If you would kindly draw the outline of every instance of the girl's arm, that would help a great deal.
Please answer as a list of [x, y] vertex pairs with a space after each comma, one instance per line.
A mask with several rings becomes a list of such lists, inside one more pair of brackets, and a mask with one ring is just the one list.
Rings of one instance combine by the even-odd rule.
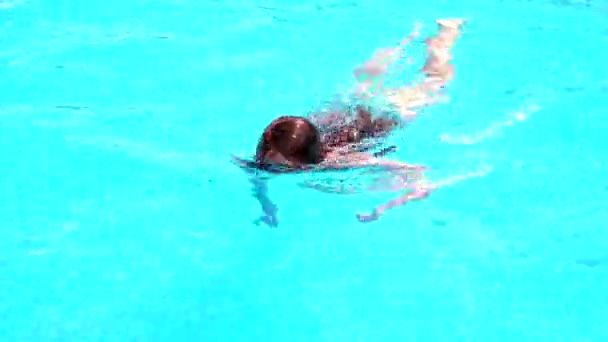
[[252, 185], [252, 195], [257, 200], [261, 207], [262, 211], [262, 215], [252, 222], [257, 225], [262, 222], [273, 228], [277, 228], [279, 223], [278, 216], [278, 208], [270, 199], [268, 195], [268, 190], [267, 179], [257, 174], [257, 170], [255, 162], [247, 160], [234, 156], [232, 156], [233, 162], [246, 172], [249, 176], [249, 180]]
[[357, 215], [358, 220], [362, 222], [370, 222], [376, 220], [386, 211], [393, 208], [407, 204], [409, 202], [423, 199], [429, 196], [431, 192], [443, 187], [452, 185], [471, 178], [482, 177], [493, 171], [491, 167], [472, 172], [469, 172], [465, 174], [453, 176], [438, 182], [430, 183], [425, 183], [424, 181], [413, 184], [415, 186], [410, 188], [411, 192], [406, 193], [382, 205], [376, 207], [372, 212], [367, 214], [359, 213]]
[[395, 207], [404, 205], [409, 202], [416, 200], [420, 200], [428, 197], [430, 193], [430, 189], [421, 187], [415, 190], [415, 191], [407, 193], [392, 200], [385, 204], [376, 207], [372, 212], [368, 214], [360, 213], [357, 214], [357, 219], [361, 222], [370, 222], [376, 220], [386, 211]]
[[350, 178], [345, 178], [344, 174], [339, 174], [338, 177], [320, 177], [314, 180], [301, 182], [300, 186], [314, 189], [318, 191], [335, 194], [350, 194], [362, 192], [391, 191], [401, 191], [415, 187], [415, 184], [421, 179], [426, 168], [422, 166], [409, 164], [393, 160], [381, 159], [369, 154], [363, 153], [350, 153], [352, 154], [334, 156], [330, 158], [319, 167], [315, 169], [321, 171], [362, 170], [355, 176]]
[[363, 168], [378, 167], [387, 170], [415, 170], [422, 171], [427, 169], [424, 166], [408, 164], [394, 160], [379, 158], [373, 154], [365, 153], [350, 153], [348, 154], [332, 154], [327, 157], [325, 162], [324, 162], [318, 167], [323, 170], [333, 170], [348, 169]]

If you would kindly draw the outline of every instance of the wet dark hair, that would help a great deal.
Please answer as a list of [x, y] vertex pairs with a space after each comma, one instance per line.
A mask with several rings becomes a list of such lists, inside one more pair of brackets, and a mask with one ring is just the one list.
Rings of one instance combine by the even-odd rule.
[[265, 130], [258, 144], [255, 158], [257, 163], [262, 166], [277, 165], [282, 165], [292, 168], [299, 168], [307, 165], [320, 163], [323, 159], [321, 141], [321, 136], [316, 126], [309, 120], [303, 117], [289, 116], [283, 116], [274, 120]]
[[[370, 110], [361, 106], [356, 106], [338, 114], [331, 122], [320, 129], [309, 119], [297, 116], [283, 116], [276, 119], [267, 126], [258, 143], [255, 160], [255, 168], [276, 172], [285, 172], [306, 169], [323, 161], [326, 155], [335, 149], [350, 145], [355, 145], [367, 139], [385, 137], [397, 124], [397, 120], [387, 117], [373, 118]], [[354, 149], [358, 152], [366, 149]]]

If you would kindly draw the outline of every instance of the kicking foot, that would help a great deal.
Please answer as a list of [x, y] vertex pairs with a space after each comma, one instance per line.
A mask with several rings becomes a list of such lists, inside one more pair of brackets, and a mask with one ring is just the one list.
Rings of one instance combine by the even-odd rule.
[[462, 19], [458, 19], [455, 18], [451, 19], [440, 19], [436, 20], [436, 22], [440, 27], [442, 29], [448, 29], [457, 30], [464, 24], [464, 20]]

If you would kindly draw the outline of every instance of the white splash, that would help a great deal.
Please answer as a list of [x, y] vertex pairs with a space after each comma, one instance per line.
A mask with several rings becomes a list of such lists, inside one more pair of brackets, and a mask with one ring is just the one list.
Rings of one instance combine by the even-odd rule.
[[488, 127], [482, 131], [471, 135], [451, 136], [447, 134], [443, 134], [440, 138], [444, 142], [452, 144], [471, 145], [479, 143], [496, 136], [504, 130], [505, 128], [510, 127], [528, 120], [535, 113], [543, 109], [539, 106], [534, 104], [512, 113], [510, 113], [505, 117], [500, 120], [493, 123]]

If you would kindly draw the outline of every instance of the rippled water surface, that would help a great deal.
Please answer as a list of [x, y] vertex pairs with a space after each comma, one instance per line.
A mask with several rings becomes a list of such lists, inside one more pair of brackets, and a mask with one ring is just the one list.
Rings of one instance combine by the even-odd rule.
[[[602, 317], [608, 317], [608, 147], [606, 110], [608, 103], [608, 3], [604, 1], [315, 1], [83, 1], [0, 0], [0, 340], [5, 341], [416, 341], [607, 341], [608, 330]], [[303, 114], [348, 88], [353, 67], [370, 57], [375, 48], [391, 46], [408, 34], [416, 22], [424, 22], [423, 37], [434, 33], [434, 19], [460, 16], [468, 22], [453, 54], [457, 75], [449, 89], [450, 101], [427, 108], [413, 126], [391, 138], [401, 147], [394, 157], [429, 166], [437, 179], [482, 169], [492, 172], [438, 191], [424, 201], [388, 212], [379, 222], [359, 224], [353, 214], [389, 199], [391, 194], [328, 195], [297, 188], [294, 177], [273, 178], [268, 193], [279, 209], [279, 228], [273, 229], [251, 223], [261, 212], [246, 175], [230, 163], [229, 154], [251, 155], [259, 134], [268, 121], [282, 114]], [[421, 40], [407, 50], [419, 63], [424, 48]]]

